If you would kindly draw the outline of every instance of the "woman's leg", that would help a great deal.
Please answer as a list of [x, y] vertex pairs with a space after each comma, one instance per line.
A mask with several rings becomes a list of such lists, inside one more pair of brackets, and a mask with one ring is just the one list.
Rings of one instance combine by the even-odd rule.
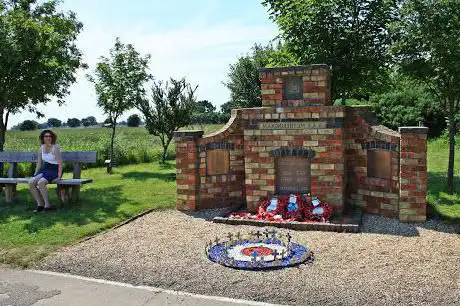
[[37, 187], [38, 181], [44, 176], [41, 174], [36, 175], [38, 176], [32, 177], [29, 181], [29, 188], [32, 195], [37, 205], [37, 206], [42, 207], [44, 204], [43, 200]]
[[43, 177], [39, 179], [38, 184], [38, 189], [44, 201], [44, 205], [46, 209], [47, 208], [51, 207], [50, 202], [49, 204], [48, 191], [46, 186], [48, 183], [48, 181], [44, 178]]

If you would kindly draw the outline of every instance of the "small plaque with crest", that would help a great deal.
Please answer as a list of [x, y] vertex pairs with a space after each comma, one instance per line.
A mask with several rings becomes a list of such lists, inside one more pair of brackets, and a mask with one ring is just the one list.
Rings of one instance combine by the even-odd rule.
[[303, 82], [302, 77], [291, 77], [293, 78], [288, 78], [284, 80], [284, 100], [302, 100], [303, 98]]

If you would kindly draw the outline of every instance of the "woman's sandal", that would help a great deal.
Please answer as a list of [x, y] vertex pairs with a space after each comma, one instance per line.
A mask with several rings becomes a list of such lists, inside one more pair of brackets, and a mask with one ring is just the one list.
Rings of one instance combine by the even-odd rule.
[[35, 213], [37, 213], [43, 211], [45, 209], [44, 206], [37, 206], [35, 210], [32, 211]]

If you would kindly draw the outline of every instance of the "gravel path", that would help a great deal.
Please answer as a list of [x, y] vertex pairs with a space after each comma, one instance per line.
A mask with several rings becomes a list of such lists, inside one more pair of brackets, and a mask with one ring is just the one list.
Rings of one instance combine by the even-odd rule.
[[143, 284], [175, 290], [285, 304], [376, 305], [460, 305], [460, 237], [452, 227], [433, 221], [416, 225], [401, 224], [397, 220], [365, 215], [363, 233], [355, 234], [324, 232], [292, 232], [293, 240], [310, 244], [317, 257], [313, 264], [283, 270], [259, 272], [233, 270], [211, 262], [205, 258], [204, 251], [205, 242], [214, 239], [216, 235], [223, 237], [230, 231], [250, 232], [254, 227], [217, 224], [172, 210], [151, 213], [124, 226], [74, 246], [66, 248], [46, 258], [38, 268], [136, 284]]

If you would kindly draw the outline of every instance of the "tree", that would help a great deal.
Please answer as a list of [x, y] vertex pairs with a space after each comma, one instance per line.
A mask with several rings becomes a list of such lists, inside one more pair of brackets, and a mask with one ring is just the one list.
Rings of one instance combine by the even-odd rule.
[[127, 126], [130, 127], [139, 127], [141, 122], [141, 118], [136, 114], [132, 114], [134, 115], [130, 115], [127, 120]]
[[31, 120], [24, 120], [20, 125], [19, 129], [22, 131], [28, 131], [37, 130], [39, 128], [39, 124], [35, 121]]
[[112, 119], [110, 118], [106, 118], [103, 123], [104, 128], [105, 127], [110, 127], [111, 129], [112, 125]]
[[446, 127], [445, 118], [438, 104], [434, 101], [432, 96], [428, 91], [426, 87], [402, 75], [394, 73], [391, 77], [392, 86], [389, 86], [385, 93], [372, 96], [369, 103], [372, 105], [380, 123], [395, 130], [401, 126], [417, 126], [422, 123], [429, 128], [429, 136], [432, 137], [440, 136]]
[[392, 41], [390, 25], [397, 17], [397, 8], [395, 0], [265, 0], [261, 2], [268, 8], [272, 19], [277, 23], [281, 31], [280, 36], [284, 42], [284, 50], [291, 54], [299, 64], [325, 63], [331, 67], [332, 100], [340, 97], [344, 100], [354, 94], [369, 91], [373, 91], [386, 80], [385, 75], [389, 60], [388, 51]]
[[69, 92], [68, 88], [75, 80], [75, 72], [78, 68], [86, 66], [81, 62], [81, 53], [76, 46], [76, 39], [83, 26], [72, 12], [65, 13], [56, 11], [59, 1], [53, 0], [44, 2], [36, 0], [0, 0], [0, 124], [0, 151], [3, 151], [5, 140], [5, 134], [10, 116], [25, 110], [33, 112], [42, 117], [35, 106], [41, 103], [48, 103], [54, 96], [59, 105], [64, 103], [64, 98]]
[[85, 127], [87, 127], [91, 125], [91, 122], [86, 118], [82, 118], [81, 120], [81, 124]]
[[123, 113], [130, 109], [141, 101], [145, 99], [145, 92], [144, 85], [152, 76], [147, 72], [150, 55], [142, 56], [135, 50], [133, 45], [129, 44], [125, 45], [117, 38], [114, 46], [110, 51], [109, 57], [101, 57], [100, 61], [97, 65], [93, 76], [88, 76], [89, 80], [94, 84], [98, 100], [97, 104], [110, 119], [112, 131], [111, 137], [109, 157], [111, 162], [108, 168], [108, 172], [111, 173], [114, 160], [114, 143], [117, 121]]
[[259, 107], [262, 105], [261, 98], [261, 87], [259, 77], [259, 69], [267, 66], [270, 62], [270, 55], [273, 50], [272, 46], [263, 47], [257, 44], [251, 49], [252, 53], [240, 57], [235, 64], [230, 65], [230, 71], [228, 74], [228, 81], [223, 83], [230, 91], [230, 101], [221, 109], [228, 114], [232, 108], [242, 108]]
[[73, 128], [80, 127], [81, 125], [81, 121], [79, 119], [75, 118], [69, 118], [67, 121], [67, 126]]
[[194, 110], [195, 113], [212, 113], [216, 111], [216, 107], [210, 102], [207, 100], [201, 100], [196, 102]]
[[89, 116], [89, 117], [83, 118], [82, 117], [81, 122], [84, 127], [87, 127], [97, 125], [97, 121], [95, 117], [93, 116]]
[[191, 123], [206, 124], [211, 124], [220, 123], [221, 120], [220, 115], [217, 111], [216, 113], [216, 108], [212, 103], [207, 100], [196, 101], [194, 108], [191, 119]]
[[48, 126], [57, 128], [62, 126], [62, 121], [58, 119], [54, 118], [49, 118], [47, 121]]
[[455, 123], [460, 111], [460, 1], [434, 0], [407, 0], [401, 10], [401, 20], [397, 25], [399, 37], [393, 51], [404, 72], [426, 85], [449, 120], [449, 151], [447, 188], [449, 193], [454, 193]]
[[173, 132], [189, 124], [196, 101], [195, 93], [198, 86], [194, 88], [184, 79], [178, 80], [171, 78], [169, 82], [164, 83], [160, 81], [154, 81], [152, 89], [152, 103], [144, 99], [137, 104], [137, 108], [141, 111], [145, 119], [146, 128], [149, 133], [159, 137], [162, 145], [163, 151], [161, 155], [161, 161], [163, 164], [166, 160], [168, 147], [173, 137]]

